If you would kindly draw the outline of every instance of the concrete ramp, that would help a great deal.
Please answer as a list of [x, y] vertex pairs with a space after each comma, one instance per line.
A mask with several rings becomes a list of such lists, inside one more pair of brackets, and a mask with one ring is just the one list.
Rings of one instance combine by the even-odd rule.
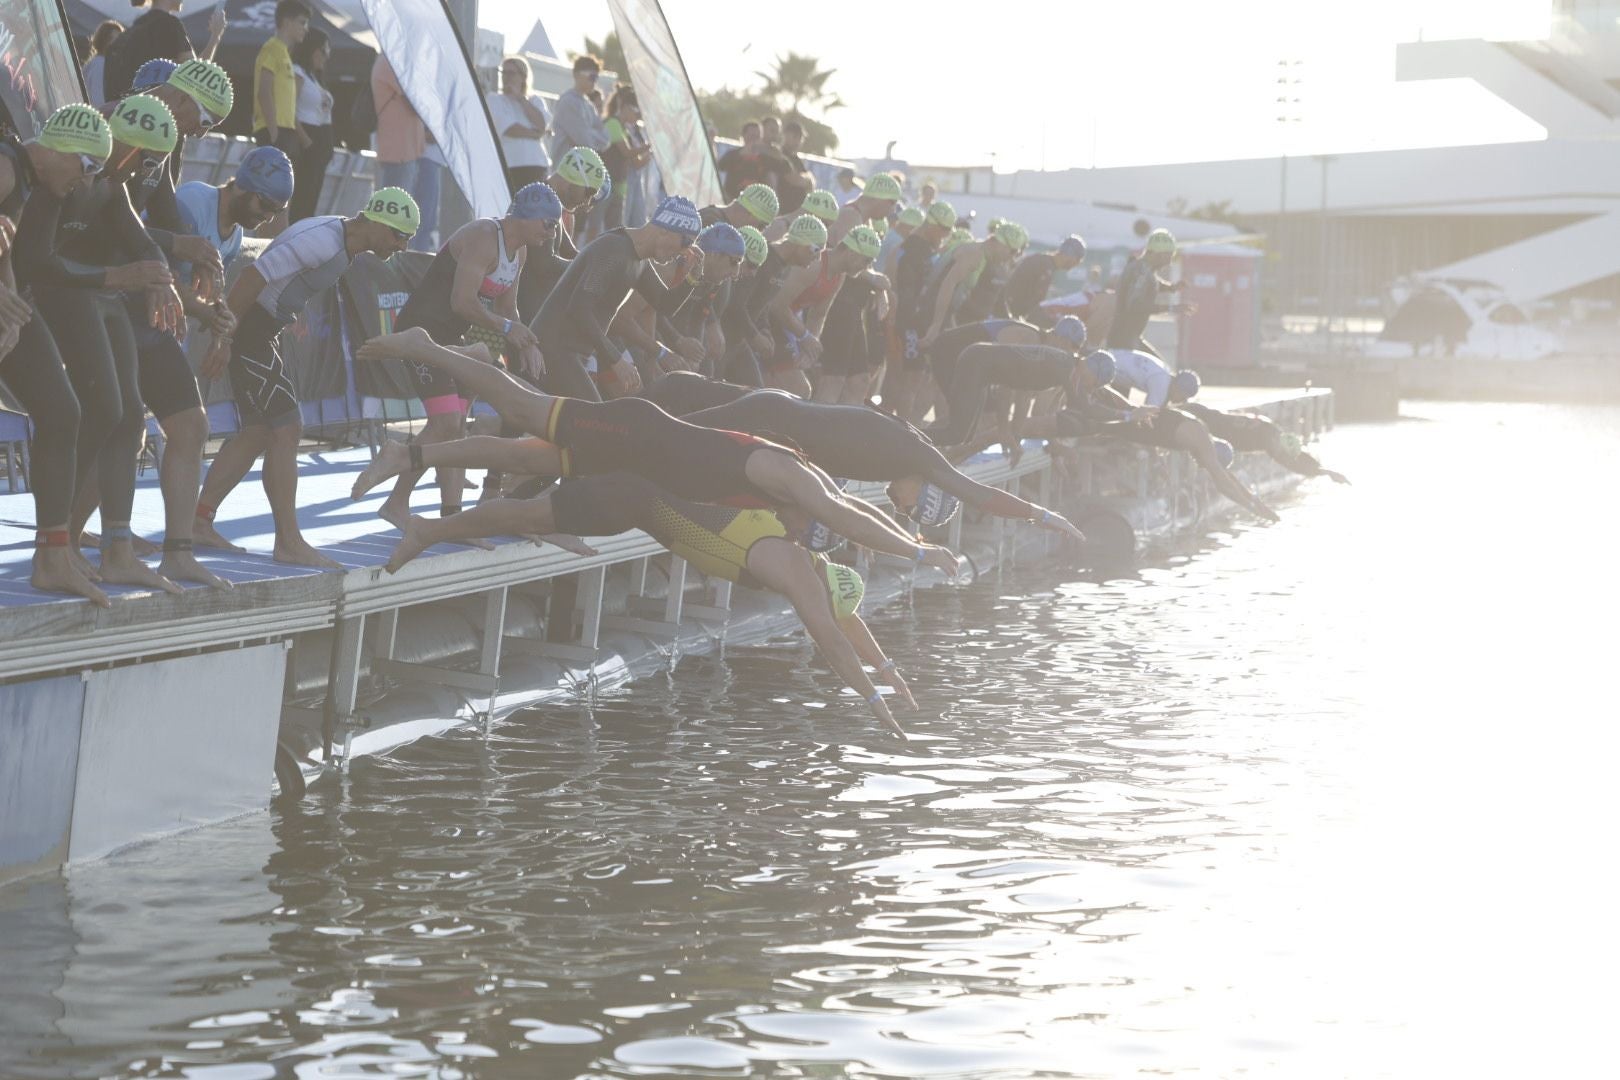
[[1427, 272], [1425, 276], [1490, 281], [1502, 287], [1510, 298], [1521, 303], [1545, 298], [1620, 273], [1620, 209], [1537, 235]]

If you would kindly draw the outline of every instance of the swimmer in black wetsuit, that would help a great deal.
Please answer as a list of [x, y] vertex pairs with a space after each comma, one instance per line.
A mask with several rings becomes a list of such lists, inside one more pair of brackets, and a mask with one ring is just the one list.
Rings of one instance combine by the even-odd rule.
[[894, 664], [883, 653], [856, 611], [865, 586], [857, 572], [812, 554], [787, 538], [787, 529], [776, 515], [764, 510], [732, 508], [695, 503], [669, 493], [644, 478], [623, 472], [569, 481], [533, 500], [494, 500], [460, 515], [435, 521], [412, 517], [386, 567], [392, 574], [433, 544], [504, 535], [555, 538], [574, 551], [573, 537], [615, 535], [638, 527], [703, 573], [754, 588], [768, 588], [787, 597], [835, 672], [867, 701], [874, 715], [896, 736], [906, 737], [863, 669], [863, 659], [915, 710], [916, 704]]
[[[935, 373], [948, 405], [948, 419], [927, 432], [939, 445], [950, 446], [966, 443], [973, 437], [991, 386], [1029, 393], [1062, 388], [1071, 400], [1082, 399], [1110, 382], [1113, 372], [1112, 360], [1102, 353], [1100, 360], [1082, 362], [1075, 352], [1084, 338], [1084, 327], [1071, 318], [1042, 338], [1053, 343], [1021, 345], [986, 343], [971, 344], [945, 368], [944, 378]], [[1012, 322], [1012, 326], [1039, 334], [1034, 328]]]
[[997, 516], [1030, 521], [1083, 541], [1083, 534], [1059, 514], [998, 489], [978, 483], [955, 468], [921, 433], [905, 422], [869, 407], [809, 402], [781, 391], [765, 389], [741, 395], [731, 402], [682, 415], [688, 423], [790, 440], [813, 462], [835, 478], [889, 482], [888, 497], [899, 511], [927, 526], [941, 524], [953, 517], [961, 503]]
[[1289, 470], [1305, 477], [1325, 476], [1340, 484], [1349, 484], [1348, 480], [1343, 474], [1324, 468], [1314, 456], [1303, 450], [1298, 436], [1284, 431], [1269, 418], [1253, 414], [1225, 412], [1194, 402], [1187, 402], [1177, 408], [1201, 421], [1213, 436], [1228, 441], [1237, 452], [1262, 452]]
[[353, 486], [353, 498], [408, 468], [449, 466], [494, 468], [537, 475], [572, 476], [631, 470], [683, 498], [711, 502], [741, 500], [819, 521], [855, 542], [881, 552], [925, 562], [955, 575], [957, 558], [943, 547], [918, 543], [874, 508], [845, 497], [825, 474], [789, 450], [756, 436], [701, 427], [679, 421], [643, 398], [622, 398], [602, 403], [532, 393], [503, 372], [466, 354], [483, 348], [475, 345], [465, 352], [443, 348], [418, 329], [374, 339], [361, 349], [361, 360], [388, 355], [438, 365], [513, 422], [541, 437], [529, 440], [474, 438], [422, 448], [387, 443]]
[[1050, 292], [1053, 279], [1060, 273], [1068, 273], [1085, 258], [1086, 246], [1079, 236], [1071, 235], [1064, 240], [1054, 252], [1035, 252], [1024, 255], [1014, 267], [1003, 292], [1003, 314], [1044, 327], [1049, 327], [1054, 320], [1041, 306]]

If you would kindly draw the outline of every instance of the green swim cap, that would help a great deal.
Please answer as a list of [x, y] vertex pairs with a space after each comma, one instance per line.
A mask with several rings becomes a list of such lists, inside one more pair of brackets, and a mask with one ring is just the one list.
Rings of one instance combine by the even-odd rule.
[[914, 228], [924, 225], [927, 219], [924, 211], [920, 208], [914, 206], [905, 208], [898, 216], [897, 225]]
[[406, 191], [398, 187], [385, 187], [374, 192], [361, 212], [361, 216], [394, 229], [408, 236], [414, 236], [418, 230], [420, 222], [420, 210], [414, 198]]
[[863, 192], [864, 197], [881, 200], [894, 201], [898, 200], [903, 196], [899, 182], [890, 173], [878, 173], [870, 178], [867, 182]]
[[1003, 221], [993, 231], [994, 236], [1015, 253], [1022, 251], [1027, 244], [1029, 239], [1027, 231], [1023, 226], [1011, 221]]
[[82, 154], [104, 162], [112, 151], [112, 136], [107, 123], [98, 111], [87, 104], [75, 103], [60, 107], [49, 117], [35, 141], [46, 149], [71, 154]]
[[1302, 449], [1302, 441], [1299, 435], [1291, 432], [1281, 432], [1281, 442], [1285, 452], [1292, 456], [1298, 454]]
[[965, 227], [954, 228], [941, 244], [940, 253], [947, 253], [964, 244], [974, 242], [971, 232]]
[[881, 249], [881, 240], [876, 231], [867, 225], [857, 225], [848, 232], [842, 242], [843, 246], [868, 259], [876, 259]]
[[1177, 249], [1177, 244], [1174, 237], [1167, 229], [1159, 228], [1150, 232], [1146, 240], [1146, 251], [1153, 253], [1174, 253]]
[[822, 220], [810, 214], [802, 214], [793, 221], [787, 233], [786, 239], [793, 243], [819, 250], [825, 247], [828, 241], [828, 230]]
[[927, 213], [928, 223], [944, 227], [948, 229], [954, 228], [957, 218], [957, 213], [951, 204], [942, 200], [938, 200], [929, 206]]
[[113, 140], [140, 149], [166, 154], [175, 148], [177, 137], [177, 127], [171, 111], [163, 102], [147, 94], [135, 94], [121, 100], [115, 104], [108, 122]]
[[745, 258], [751, 265], [760, 266], [765, 262], [768, 256], [768, 243], [763, 234], [756, 228], [752, 226], [743, 226], [738, 230], [743, 238], [745, 249]]
[[877, 234], [881, 239], [887, 235], [889, 226], [887, 219], [881, 217], [872, 221], [870, 226]]
[[801, 207], [802, 212], [812, 214], [823, 221], [831, 223], [839, 216], [840, 208], [836, 198], [832, 193], [823, 189], [816, 189], [806, 195]]
[[865, 585], [861, 575], [852, 568], [817, 556], [826, 578], [834, 612], [839, 619], [856, 614], [864, 594]]
[[193, 59], [180, 64], [166, 82], [191, 97], [217, 123], [224, 120], [231, 112], [234, 102], [234, 91], [230, 78], [222, 67], [207, 60]]
[[762, 183], [752, 183], [742, 189], [736, 200], [738, 204], [745, 208], [762, 224], [770, 224], [779, 214], [779, 200], [774, 190]]
[[600, 191], [608, 174], [605, 165], [597, 152], [588, 147], [576, 146], [566, 152], [557, 166], [554, 174], [564, 181], [588, 189], [594, 193]]

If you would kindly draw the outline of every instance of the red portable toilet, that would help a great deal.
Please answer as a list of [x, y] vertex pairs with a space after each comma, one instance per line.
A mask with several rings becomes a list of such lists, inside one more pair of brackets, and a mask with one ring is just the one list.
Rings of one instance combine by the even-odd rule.
[[1187, 283], [1178, 298], [1198, 305], [1195, 314], [1180, 316], [1178, 361], [1180, 366], [1196, 368], [1249, 368], [1256, 365], [1260, 328], [1259, 290], [1260, 251], [1238, 245], [1185, 245], [1181, 250], [1181, 280]]

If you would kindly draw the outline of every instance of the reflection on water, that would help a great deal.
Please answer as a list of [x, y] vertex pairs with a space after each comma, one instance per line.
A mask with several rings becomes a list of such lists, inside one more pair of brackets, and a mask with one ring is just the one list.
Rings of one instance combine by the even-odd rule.
[[1335, 432], [1326, 454], [1357, 486], [1307, 488], [1276, 528], [1241, 529], [1123, 579], [1096, 581], [1036, 568], [928, 594], [875, 620], [925, 706], [912, 745], [887, 743], [802, 646], [734, 650], [581, 707], [553, 708], [358, 763], [345, 788], [317, 790], [301, 808], [201, 832], [0, 895], [0, 1076], [510, 1076], [1551, 1075], [1593, 1073], [1613, 996], [1603, 987], [1618, 951], [1606, 908], [1614, 706], [1607, 686], [1613, 630], [1588, 628], [1618, 600], [1603, 548], [1617, 522], [1606, 482], [1620, 462], [1620, 411], [1430, 405], [1426, 421]]

